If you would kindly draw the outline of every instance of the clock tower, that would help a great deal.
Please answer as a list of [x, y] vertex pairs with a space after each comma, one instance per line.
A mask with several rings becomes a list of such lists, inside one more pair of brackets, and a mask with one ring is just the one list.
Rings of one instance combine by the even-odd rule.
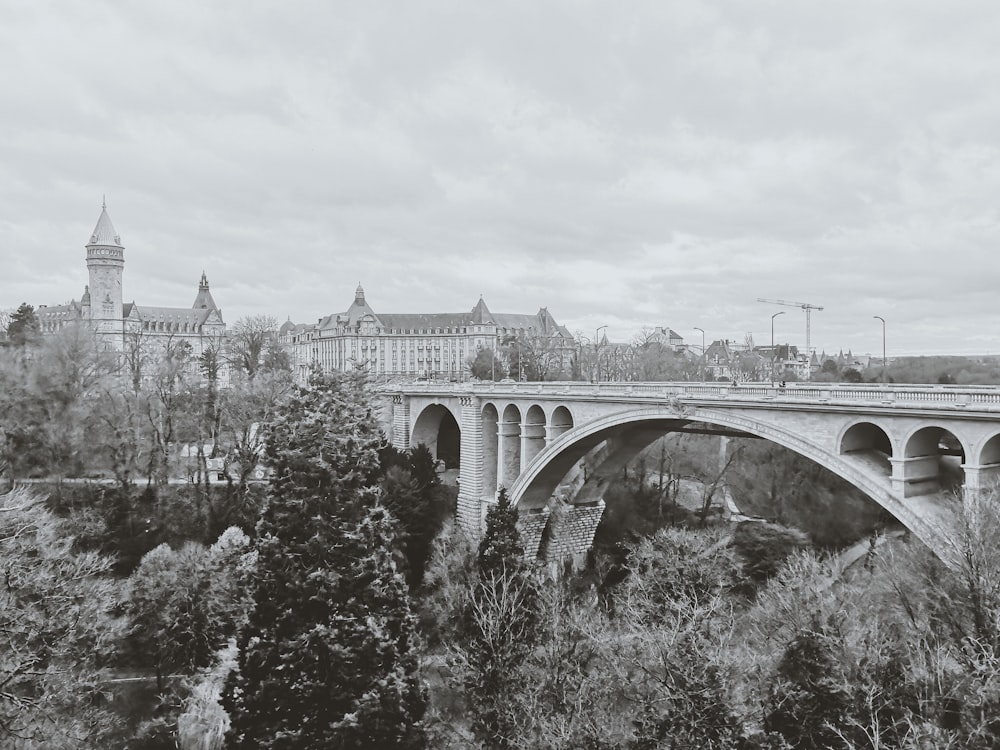
[[122, 279], [124, 267], [124, 249], [107, 213], [106, 202], [102, 202], [102, 212], [89, 242], [86, 246], [89, 277], [89, 289], [91, 302], [90, 314], [95, 330], [101, 333], [121, 335], [123, 330], [123, 306]]

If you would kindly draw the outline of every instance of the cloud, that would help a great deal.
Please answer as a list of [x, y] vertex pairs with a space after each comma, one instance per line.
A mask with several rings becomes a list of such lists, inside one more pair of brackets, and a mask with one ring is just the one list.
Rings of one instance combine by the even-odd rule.
[[574, 331], [608, 324], [611, 337], [625, 339], [644, 326], [668, 325], [691, 338], [697, 325], [713, 338], [770, 338], [771, 313], [784, 309], [775, 334], [804, 345], [803, 313], [755, 302], [759, 296], [823, 305], [812, 317], [812, 342], [820, 348], [874, 351], [882, 345], [875, 315], [885, 316], [891, 351], [996, 351], [1000, 317], [991, 287], [1000, 230], [996, 197], [1000, 183], [999, 9], [977, 3], [887, 2], [634, 4], [624, 7], [592, 2], [478, 4], [436, 0], [394, 5], [183, 1], [157, 5], [98, 2], [79, 7], [42, 1], [9, 9], [0, 36], [5, 137], [0, 142], [0, 257], [4, 271], [0, 306], [54, 303], [79, 295], [86, 280], [83, 249], [104, 196], [126, 247], [126, 297], [149, 304], [189, 304], [203, 268], [228, 319], [260, 312], [306, 322], [347, 307], [360, 280], [377, 311], [467, 310], [483, 294], [492, 309], [531, 312], [544, 305]]

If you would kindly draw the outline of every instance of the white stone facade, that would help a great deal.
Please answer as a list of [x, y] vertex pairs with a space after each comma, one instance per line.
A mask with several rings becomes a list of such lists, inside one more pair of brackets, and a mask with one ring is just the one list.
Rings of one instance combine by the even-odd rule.
[[281, 342], [289, 353], [297, 380], [304, 381], [311, 366], [316, 363], [325, 371], [365, 370], [374, 377], [385, 380], [423, 378], [457, 381], [468, 378], [467, 361], [482, 349], [491, 349], [499, 354], [506, 337], [521, 335], [549, 338], [568, 353], [574, 349], [575, 343], [570, 332], [556, 322], [545, 307], [535, 314], [493, 314], [482, 299], [469, 313], [378, 314], [366, 303], [364, 290], [359, 284], [353, 303], [345, 313], [328, 315], [313, 325], [285, 323], [280, 330]]

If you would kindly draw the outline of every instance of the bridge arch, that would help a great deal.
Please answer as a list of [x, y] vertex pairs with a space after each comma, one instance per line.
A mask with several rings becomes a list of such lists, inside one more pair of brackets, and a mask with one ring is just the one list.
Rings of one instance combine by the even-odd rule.
[[510, 403], [504, 408], [498, 430], [498, 465], [497, 469], [499, 486], [509, 487], [515, 482], [522, 469], [522, 418], [521, 411], [515, 403]]
[[424, 408], [414, 421], [411, 437], [410, 445], [424, 444], [436, 459], [443, 460], [448, 468], [455, 468], [459, 467], [461, 434], [457, 415], [444, 404], [436, 403]]
[[854, 422], [843, 429], [837, 440], [840, 455], [853, 455], [862, 460], [866, 460], [876, 465], [883, 474], [887, 476], [891, 474], [891, 460], [895, 452], [892, 440], [887, 430], [876, 422], [868, 420]]
[[[486, 403], [482, 408], [481, 417], [482, 429], [481, 438], [484, 457], [489, 456], [499, 456], [498, 441], [499, 413], [494, 403]], [[489, 461], [484, 459], [481, 469], [482, 473], [482, 488], [489, 497], [493, 497], [497, 490], [498, 484], [498, 461]]]
[[926, 493], [942, 490], [955, 490], [964, 484], [964, 466], [970, 451], [960, 438], [948, 429], [933, 423], [925, 423], [914, 428], [903, 439], [903, 457], [910, 465], [909, 473], [913, 478], [911, 482], [917, 491]]
[[546, 416], [542, 407], [537, 404], [532, 404], [524, 414], [522, 446], [524, 453], [521, 459], [522, 465], [527, 465], [546, 445]]
[[[852, 484], [885, 509], [923, 540], [933, 545], [938, 539], [937, 529], [894, 493], [884, 472], [850, 454], [836, 454], [815, 443], [779, 426], [710, 408], [678, 409], [664, 405], [624, 411], [607, 415], [566, 431], [535, 457], [510, 489], [511, 503], [530, 509], [544, 506], [568, 471], [588, 452], [609, 438], [625, 437], [636, 453], [659, 435], [676, 430], [693, 421], [739, 431], [769, 440], [814, 461]], [[886, 432], [872, 422], [872, 428], [863, 427], [852, 433], [847, 429], [844, 436], [850, 435], [847, 445], [885, 445], [875, 430]]]
[[978, 453], [978, 462], [980, 466], [986, 466], [994, 464], [1000, 464], [1000, 432], [985, 440]]
[[573, 428], [574, 424], [574, 420], [571, 412], [565, 405], [558, 405], [552, 412], [549, 419], [548, 438], [548, 442], [550, 443], [569, 430]]

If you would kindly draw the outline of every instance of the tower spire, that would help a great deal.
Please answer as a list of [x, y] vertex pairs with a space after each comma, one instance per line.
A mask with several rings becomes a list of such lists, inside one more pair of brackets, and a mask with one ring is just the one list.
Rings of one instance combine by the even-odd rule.
[[198, 293], [192, 308], [195, 309], [218, 309], [211, 294], [206, 274], [203, 269], [199, 284]]

